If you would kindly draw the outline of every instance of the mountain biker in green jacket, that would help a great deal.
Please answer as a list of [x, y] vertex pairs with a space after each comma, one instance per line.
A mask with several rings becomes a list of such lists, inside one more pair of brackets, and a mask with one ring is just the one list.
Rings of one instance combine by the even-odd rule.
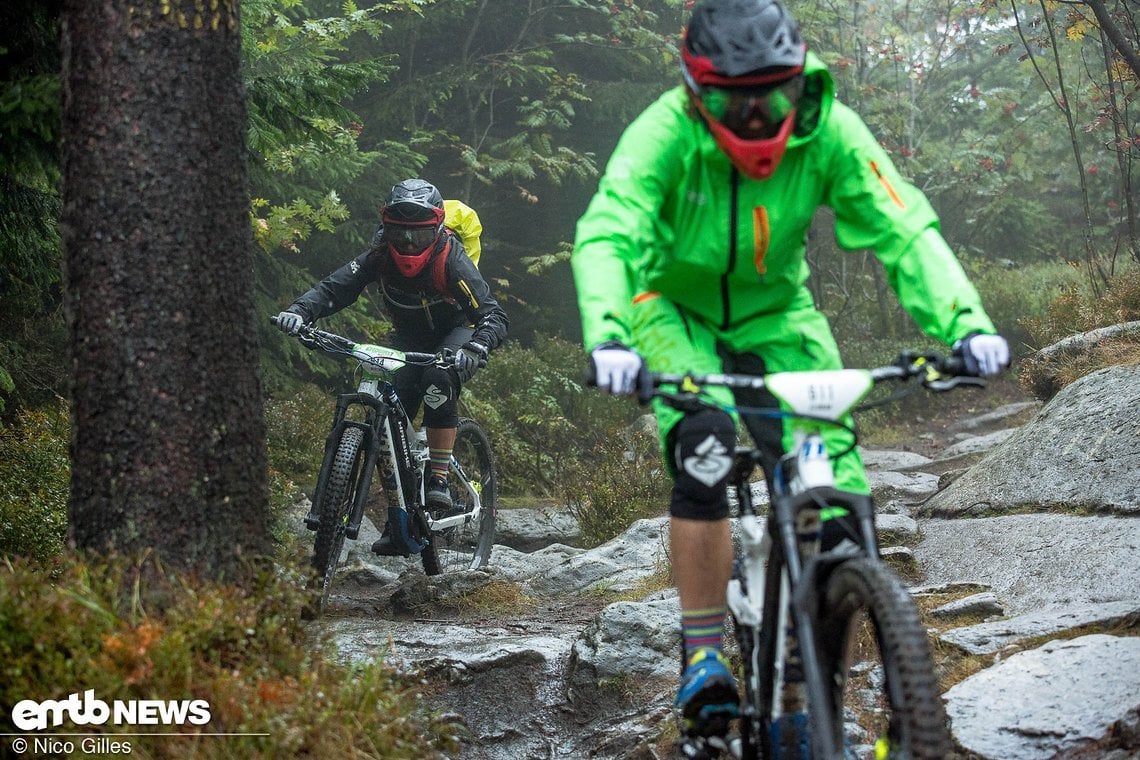
[[[993, 375], [1009, 364], [1008, 344], [996, 333], [975, 291], [939, 231], [937, 217], [923, 194], [903, 178], [860, 118], [835, 98], [833, 81], [821, 62], [807, 50], [794, 19], [778, 0], [707, 0], [695, 8], [682, 44], [682, 85], [666, 92], [629, 125], [618, 143], [590, 205], [578, 223], [572, 263], [587, 348], [599, 387], [620, 395], [636, 390], [644, 372], [751, 373], [839, 368], [842, 360], [825, 316], [817, 310], [807, 286], [806, 235], [814, 212], [822, 205], [834, 210], [836, 240], [845, 249], [874, 249], [901, 304], [926, 333], [953, 346], [972, 374]], [[736, 687], [721, 651], [731, 557], [726, 484], [736, 439], [733, 417], [719, 409], [687, 414], [656, 403], [663, 452], [674, 481], [670, 506], [671, 560], [681, 603], [685, 666], [675, 706], [687, 731], [710, 732], [738, 712]], [[791, 430], [779, 421], [750, 419], [745, 424], [765, 455], [766, 474], [791, 440]], [[837, 489], [870, 493], [862, 463], [854, 453], [834, 461]], [[824, 545], [834, 545], [845, 536], [841, 511], [825, 516]], [[729, 390], [705, 390], [726, 407], [735, 402]], [[837, 434], [825, 436], [832, 451], [846, 447]], [[757, 406], [755, 395], [735, 400]]]

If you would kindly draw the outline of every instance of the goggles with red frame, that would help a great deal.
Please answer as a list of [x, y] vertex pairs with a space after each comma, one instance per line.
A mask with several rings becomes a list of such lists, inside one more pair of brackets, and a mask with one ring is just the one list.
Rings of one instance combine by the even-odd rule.
[[722, 124], [736, 135], [750, 139], [761, 139], [775, 136], [786, 118], [794, 112], [804, 89], [804, 79], [801, 74], [779, 83], [763, 86], [727, 87], [706, 85], [699, 88], [699, 99], [708, 116]]

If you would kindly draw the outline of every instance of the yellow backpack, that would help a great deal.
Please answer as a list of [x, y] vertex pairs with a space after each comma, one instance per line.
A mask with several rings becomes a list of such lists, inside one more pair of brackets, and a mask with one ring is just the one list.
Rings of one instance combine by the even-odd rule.
[[481, 247], [480, 236], [483, 229], [477, 213], [469, 206], [458, 200], [444, 200], [445, 219], [444, 224], [459, 236], [470, 259], [478, 266], [481, 253]]

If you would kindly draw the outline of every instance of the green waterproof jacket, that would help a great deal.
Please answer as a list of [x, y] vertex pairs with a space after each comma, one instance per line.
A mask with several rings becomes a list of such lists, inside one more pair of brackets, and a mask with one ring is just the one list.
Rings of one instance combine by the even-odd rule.
[[902, 178], [860, 117], [834, 97], [834, 84], [822, 63], [809, 53], [806, 66], [807, 82], [794, 133], [773, 177], [754, 181], [736, 171], [690, 105], [682, 86], [665, 93], [626, 128], [607, 166], [597, 192], [578, 224], [572, 263], [587, 349], [607, 340], [630, 341], [629, 312], [632, 299], [643, 292], [658, 292], [721, 331], [745, 326], [752, 317], [812, 307], [805, 256], [806, 232], [819, 205], [834, 209], [837, 241], [845, 249], [874, 249], [904, 307], [927, 333], [949, 344], [972, 331], [994, 332], [977, 294], [939, 232], [937, 216], [921, 192]]

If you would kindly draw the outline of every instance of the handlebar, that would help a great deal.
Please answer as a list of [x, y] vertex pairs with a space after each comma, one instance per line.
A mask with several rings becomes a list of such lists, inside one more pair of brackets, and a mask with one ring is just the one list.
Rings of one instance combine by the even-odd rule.
[[[302, 343], [311, 348], [318, 348], [329, 353], [350, 355], [362, 361], [374, 361], [374, 357], [361, 356], [356, 353], [356, 349], [361, 345], [343, 336], [321, 330], [310, 324], [301, 326], [295, 335]], [[439, 362], [451, 363], [451, 352], [446, 349], [439, 353], [430, 353], [407, 351], [400, 351], [403, 357], [402, 361], [406, 364], [431, 364]], [[277, 316], [270, 316], [271, 324], [277, 325]], [[386, 357], [391, 360], [397, 357]]]
[[[644, 373], [639, 384], [638, 398], [643, 404], [655, 398], [681, 411], [696, 411], [702, 407], [719, 405], [699, 395], [702, 386], [718, 386], [746, 390], [767, 389], [788, 406], [765, 408], [732, 407], [741, 415], [793, 418], [838, 427], [851, 433], [851, 442], [847, 449], [832, 455], [837, 459], [854, 448], [858, 439], [857, 430], [841, 420], [841, 415], [851, 411], [859, 411], [898, 399], [918, 386], [937, 392], [945, 392], [961, 386], [985, 387], [986, 383], [983, 379], [965, 374], [964, 362], [958, 357], [926, 353], [902, 352], [893, 364], [875, 368], [826, 371], [781, 372], [765, 375]], [[919, 381], [883, 400], [858, 405], [875, 384], [889, 380], [907, 381], [914, 379]], [[676, 391], [664, 391], [661, 386], [676, 386]], [[802, 383], [796, 375], [804, 375]]]
[[[918, 378], [918, 384], [932, 392], [945, 392], [960, 387], [983, 387], [987, 384], [983, 379], [966, 373], [965, 364], [960, 357], [907, 351], [901, 353], [892, 364], [865, 370], [874, 384], [889, 380], [905, 381]], [[768, 386], [768, 376], [739, 374], [646, 373], [639, 379], [637, 396], [640, 403], [645, 404], [654, 398], [660, 398], [674, 406], [684, 395], [691, 401], [701, 386], [717, 386], [741, 390], [759, 390]], [[661, 391], [662, 386], [677, 386], [679, 393]]]

